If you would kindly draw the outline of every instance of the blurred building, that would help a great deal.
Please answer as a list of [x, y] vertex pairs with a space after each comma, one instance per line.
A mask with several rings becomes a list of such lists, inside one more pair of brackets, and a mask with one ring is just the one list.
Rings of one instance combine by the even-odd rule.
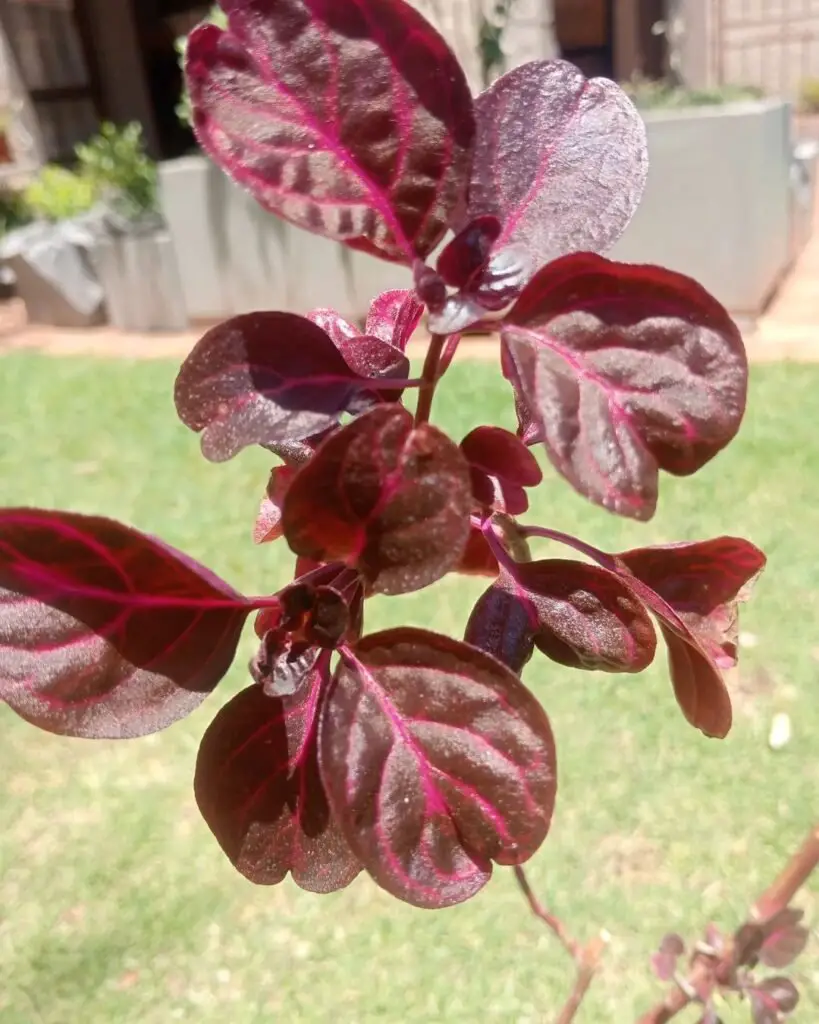
[[[208, 0], [0, 0], [0, 21], [4, 36], [0, 58], [5, 102], [19, 122], [28, 125], [29, 150], [48, 160], [70, 156], [75, 143], [92, 135], [101, 119], [142, 121], [152, 154], [169, 158], [189, 150], [193, 139], [174, 114], [182, 84], [174, 42], [209, 11]], [[560, 52], [588, 73], [626, 79], [638, 74], [656, 78], [666, 73], [670, 63], [692, 86], [708, 86], [726, 82], [761, 85], [766, 91], [796, 96], [803, 78], [819, 74], [819, 0], [514, 0], [503, 46], [508, 66]], [[481, 86], [482, 70], [478, 41], [481, 18], [497, 0], [410, 0], [440, 26], [461, 59], [474, 88]]]

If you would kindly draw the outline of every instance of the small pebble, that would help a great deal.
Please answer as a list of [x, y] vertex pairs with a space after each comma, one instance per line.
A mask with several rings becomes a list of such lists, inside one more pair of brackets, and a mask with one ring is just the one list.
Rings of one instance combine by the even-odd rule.
[[785, 713], [778, 713], [773, 717], [768, 741], [771, 749], [775, 751], [783, 749], [787, 745], [791, 738], [791, 724], [789, 716]]

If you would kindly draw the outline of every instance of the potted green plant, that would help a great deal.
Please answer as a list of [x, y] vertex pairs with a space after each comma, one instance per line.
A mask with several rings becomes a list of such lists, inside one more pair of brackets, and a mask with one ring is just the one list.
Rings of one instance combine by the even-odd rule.
[[173, 244], [159, 209], [156, 166], [146, 152], [140, 123], [134, 122], [122, 127], [109, 123], [102, 124], [99, 134], [75, 148], [81, 176], [91, 184], [97, 197], [105, 207], [108, 232], [98, 240], [91, 253], [93, 264], [105, 291], [109, 318], [113, 325], [124, 330], [184, 330], [188, 321]]
[[93, 183], [80, 174], [58, 165], [46, 165], [22, 193], [14, 220], [0, 245], [0, 256], [6, 269], [14, 276], [16, 293], [24, 301], [30, 322], [70, 328], [82, 328], [105, 322], [104, 295], [87, 256], [96, 232], [89, 216], [96, 202], [96, 191]]

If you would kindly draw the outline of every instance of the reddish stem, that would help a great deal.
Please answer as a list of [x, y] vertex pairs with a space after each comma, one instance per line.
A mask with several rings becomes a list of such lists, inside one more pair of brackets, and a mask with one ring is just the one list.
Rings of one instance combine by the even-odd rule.
[[[694, 993], [715, 990], [727, 978], [731, 976], [734, 955], [733, 944], [729, 942], [719, 956], [699, 952], [694, 955], [685, 985], [676, 984], [657, 1005], [639, 1018], [638, 1024], [665, 1024], [680, 1013], [694, 1001]], [[749, 921], [757, 923], [764, 922], [788, 907], [793, 898], [819, 864], [819, 825], [816, 825], [780, 874], [756, 902], [750, 912]]]
[[516, 879], [526, 899], [533, 914], [550, 928], [573, 959], [578, 959], [581, 948], [579, 943], [570, 936], [562, 922], [542, 905], [533, 891], [522, 867], [515, 865], [514, 870]]
[[415, 420], [416, 425], [420, 425], [429, 421], [435, 391], [440, 375], [440, 365], [442, 353], [446, 340], [446, 336], [433, 334], [430, 339], [422, 374]]
[[574, 961], [577, 969], [574, 983], [568, 998], [555, 1020], [555, 1024], [571, 1024], [577, 1013], [599, 967], [602, 955], [609, 941], [608, 933], [604, 931], [584, 946], [571, 936], [562, 921], [546, 908], [542, 904], [534, 893], [522, 867], [514, 866], [515, 876], [533, 914], [549, 928], [558, 939]]

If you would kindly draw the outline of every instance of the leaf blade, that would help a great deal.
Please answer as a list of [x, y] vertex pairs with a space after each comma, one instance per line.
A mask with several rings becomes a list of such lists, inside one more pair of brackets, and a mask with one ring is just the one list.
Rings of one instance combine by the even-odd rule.
[[392, 0], [222, 0], [229, 28], [202, 25], [189, 36], [186, 65], [196, 135], [204, 150], [267, 209], [304, 228], [390, 260], [406, 263], [429, 254], [443, 235], [449, 215], [462, 198], [474, 131], [473, 103], [464, 74], [444, 40], [413, 7]]
[[323, 713], [320, 731], [320, 765], [330, 802], [354, 851], [377, 883], [392, 894], [414, 906], [436, 908], [453, 905], [470, 898], [488, 882], [494, 862], [507, 865], [523, 863], [540, 847], [548, 830], [555, 799], [554, 743], [546, 713], [510, 671], [491, 657], [454, 640], [415, 629], [396, 629], [365, 638], [338, 670]]
[[587, 80], [577, 68], [565, 61], [538, 61], [523, 65], [500, 77], [476, 102], [477, 132], [466, 222], [482, 216], [495, 216], [504, 225], [495, 250], [521, 245], [531, 256], [534, 270], [570, 252], [604, 252], [622, 235], [638, 205], [646, 183], [648, 167], [646, 132], [642, 117], [622, 90], [608, 79]]
[[267, 697], [259, 685], [242, 690], [218, 713], [204, 735], [197, 758], [194, 789], [199, 810], [228, 858], [246, 878], [258, 885], [276, 885], [289, 874], [300, 888], [317, 893], [332, 893], [348, 886], [362, 870], [330, 812], [318, 770], [316, 743], [316, 717], [322, 689], [321, 671], [290, 697]]
[[744, 414], [747, 394], [747, 359], [739, 332], [723, 307], [691, 279], [661, 268], [620, 264], [589, 254], [576, 254], [551, 263], [532, 280], [503, 324], [504, 372], [514, 385], [519, 408], [520, 433], [528, 442], [542, 441], [553, 465], [579, 493], [615, 513], [644, 521], [652, 517], [656, 508], [659, 470], [686, 476], [698, 471], [735, 437]]
[[468, 464], [458, 448], [443, 433], [426, 423], [415, 428], [411, 415], [399, 406], [382, 406], [363, 415], [328, 439], [291, 483], [284, 504], [283, 520], [285, 537], [296, 554], [322, 562], [342, 562], [357, 567], [369, 582], [374, 593], [397, 594], [421, 589], [455, 569], [466, 548], [470, 530], [471, 495]]
[[232, 663], [244, 621], [254, 605], [197, 563], [156, 540], [123, 525], [101, 517], [33, 509], [0, 510], [0, 697], [25, 720], [49, 732], [93, 738], [127, 738], [159, 731], [193, 711], [215, 687]]

